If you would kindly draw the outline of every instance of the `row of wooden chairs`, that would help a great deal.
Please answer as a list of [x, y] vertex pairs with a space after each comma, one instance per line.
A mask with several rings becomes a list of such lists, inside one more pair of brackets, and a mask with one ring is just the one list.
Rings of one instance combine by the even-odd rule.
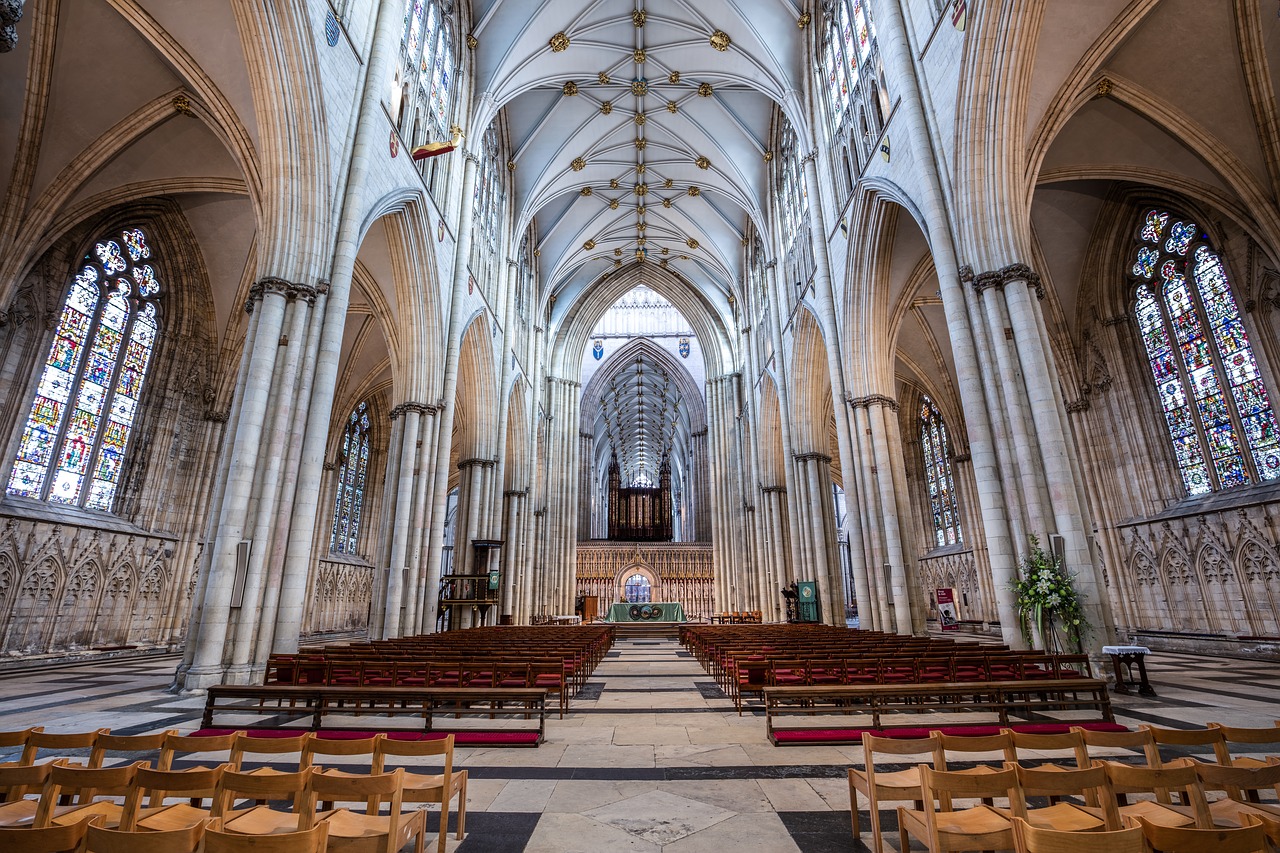
[[[401, 740], [382, 735], [353, 739], [323, 738], [309, 732], [293, 737], [251, 737], [242, 732], [216, 736], [181, 736], [173, 732], [128, 737], [113, 744], [134, 755], [149, 750], [159, 750], [156, 769], [145, 759], [114, 767], [103, 767], [98, 741], [105, 737], [123, 737], [94, 732], [60, 738], [61, 745], [91, 748], [88, 765], [71, 764], [66, 758], [35, 764], [35, 754], [24, 748], [23, 761], [0, 765], [0, 826], [30, 825], [40, 827], [77, 821], [79, 811], [91, 808], [106, 818], [108, 824], [154, 831], [186, 828], [205, 818], [221, 817], [217, 791], [223, 779], [238, 780], [242, 776], [299, 778], [316, 770], [326, 777], [315, 790], [318, 796], [328, 791], [329, 776], [354, 776], [333, 769], [319, 770], [322, 764], [355, 762], [366, 758], [369, 777], [401, 772], [396, 793], [404, 802], [440, 804], [440, 853], [453, 800], [457, 799], [459, 839], [465, 831], [468, 771], [453, 769], [453, 736], [428, 740]], [[198, 753], [204, 756], [222, 753], [226, 758], [215, 766], [173, 770], [175, 756]], [[0, 733], [0, 742], [18, 745], [24, 734], [29, 742], [48, 744], [39, 731]], [[441, 772], [421, 773], [418, 765], [387, 770], [390, 764], [403, 764], [406, 759], [429, 759]], [[172, 797], [194, 801], [210, 798], [214, 806], [208, 811], [182, 804], [165, 804]], [[278, 770], [281, 757], [297, 754], [297, 770]], [[123, 804], [100, 800], [104, 797], [123, 798]], [[58, 801], [73, 797], [73, 804], [58, 806]]]
[[264, 837], [245, 835], [225, 830], [222, 819], [205, 819], [185, 829], [140, 833], [107, 828], [101, 815], [93, 815], [75, 823], [38, 828], [0, 827], [0, 848], [9, 853], [327, 853], [330, 824], [323, 820], [310, 830], [282, 833]]
[[[1018, 767], [1031, 760], [1038, 763], [1035, 774], [1058, 774], [1096, 769], [1101, 759], [1115, 756], [1117, 750], [1132, 750], [1143, 756], [1140, 766], [1118, 765], [1107, 781], [1112, 793], [1099, 799], [1097, 773], [1082, 792], [1086, 805], [1097, 810], [1115, 802], [1112, 794], [1147, 790], [1139, 786], [1151, 780], [1134, 781], [1126, 770], [1160, 771], [1190, 767], [1201, 774], [1197, 779], [1183, 775], [1182, 784], [1194, 784], [1200, 793], [1192, 792], [1182, 805], [1193, 807], [1193, 822], [1208, 828], [1216, 823], [1239, 826], [1240, 802], [1257, 802], [1261, 792], [1280, 784], [1280, 766], [1275, 760], [1240, 754], [1280, 750], [1280, 722], [1276, 727], [1259, 729], [1237, 728], [1212, 724], [1206, 729], [1187, 731], [1146, 726], [1134, 732], [1099, 732], [1076, 727], [1066, 734], [1029, 734], [1007, 729], [997, 735], [982, 737], [954, 736], [935, 731], [927, 738], [895, 739], [863, 733], [864, 769], [850, 768], [848, 772], [854, 838], [861, 838], [860, 796], [868, 801], [874, 849], [882, 851], [882, 803], [913, 802], [919, 810], [923, 795], [920, 765], [900, 770], [886, 770], [885, 762], [899, 763], [907, 756], [926, 757], [934, 771], [954, 773], [957, 758], [994, 754], [1005, 767]], [[1187, 756], [1175, 754], [1183, 747], [1203, 744], [1205, 732], [1216, 732], [1214, 763], [1191, 763]], [[1172, 804], [1168, 785], [1154, 787], [1155, 804], [1134, 804], [1139, 814], [1163, 816], [1163, 806]], [[1058, 796], [1052, 785], [1036, 785], [1024, 778], [1020, 782], [1025, 793], [1035, 796]], [[1228, 798], [1207, 804], [1202, 794], [1205, 787], [1226, 792]], [[989, 766], [979, 765], [959, 772], [978, 775], [995, 770]], [[1089, 818], [1082, 828], [1099, 829]], [[1163, 745], [1173, 756], [1167, 760], [1161, 749]], [[1079, 813], [1064, 809], [1079, 819]], [[1280, 810], [1270, 816], [1280, 818]]]

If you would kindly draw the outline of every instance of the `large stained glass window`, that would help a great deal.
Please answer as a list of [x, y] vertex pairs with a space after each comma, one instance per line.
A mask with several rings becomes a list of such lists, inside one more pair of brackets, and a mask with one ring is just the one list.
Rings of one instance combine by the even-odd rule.
[[923, 399], [920, 412], [920, 434], [924, 460], [925, 475], [936, 542], [939, 547], [963, 542], [956, 499], [955, 489], [949, 454], [949, 439], [944, 421], [935, 404], [926, 395]]
[[98, 241], [85, 255], [67, 295], [21, 439], [8, 486], [10, 494], [107, 511], [112, 509], [144, 382], [159, 331], [156, 301], [161, 289], [146, 236], [140, 228], [130, 228]]
[[1137, 230], [1137, 243], [1129, 273], [1137, 283], [1134, 309], [1179, 470], [1189, 495], [1197, 495], [1280, 477], [1280, 431], [1222, 262], [1203, 230], [1194, 222], [1171, 211], [1152, 209], [1145, 213]]
[[449, 117], [454, 61], [453, 31], [448, 15], [444, 14], [438, 0], [406, 0], [400, 54], [397, 72], [397, 99], [408, 102], [396, 105], [403, 118], [402, 130], [412, 146], [429, 140], [440, 141], [448, 138]]
[[797, 135], [788, 122], [780, 135], [777, 181], [778, 199], [783, 225], [783, 238], [784, 244], [789, 250], [805, 221], [808, 213], [808, 199]]
[[355, 555], [357, 551], [370, 451], [368, 403], [361, 403], [351, 413], [345, 426], [340, 448], [341, 457], [330, 547], [331, 552]]

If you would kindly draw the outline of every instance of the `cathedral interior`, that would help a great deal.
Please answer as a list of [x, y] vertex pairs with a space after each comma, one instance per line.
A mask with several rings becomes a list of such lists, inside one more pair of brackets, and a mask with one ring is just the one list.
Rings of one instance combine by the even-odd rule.
[[101, 659], [160, 662], [176, 696], [264, 680], [270, 656], [321, 643], [413, 637], [482, 626], [562, 624], [625, 603], [677, 603], [688, 622], [794, 620], [782, 589], [816, 589], [815, 622], [909, 636], [939, 631], [942, 590], [966, 638], [1026, 649], [1014, 586], [1033, 547], [1044, 547], [1073, 578], [1088, 629], [1081, 649], [1131, 642], [1161, 654], [1280, 660], [1280, 272], [1280, 8], [1274, 0], [701, 0], [9, 0], [0, 7], [0, 175], [0, 668]]

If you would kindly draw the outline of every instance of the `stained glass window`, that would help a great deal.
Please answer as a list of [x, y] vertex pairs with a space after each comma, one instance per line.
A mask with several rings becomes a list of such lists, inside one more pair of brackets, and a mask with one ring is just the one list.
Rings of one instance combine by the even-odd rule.
[[794, 130], [788, 123], [784, 125], [780, 139], [780, 155], [778, 159], [778, 200], [783, 226], [784, 245], [789, 249], [803, 225], [808, 213], [808, 198], [797, 137]]
[[936, 543], [939, 547], [963, 542], [949, 452], [949, 441], [946, 427], [940, 412], [926, 395], [922, 402], [920, 413], [920, 435], [924, 461], [925, 478], [928, 492]]
[[1196, 495], [1280, 477], [1280, 432], [1222, 261], [1198, 225], [1169, 211], [1150, 210], [1142, 217], [1132, 273], [1136, 279], [1135, 314], [1182, 479], [1189, 494]]
[[871, 97], [872, 93], [859, 84], [875, 76], [872, 66], [879, 64], [875, 53], [876, 37], [874, 24], [865, 0], [838, 0], [830, 13], [823, 66], [833, 124], [838, 127], [848, 119], [849, 107], [854, 101]]
[[159, 332], [157, 305], [161, 284], [151, 261], [152, 251], [141, 228], [130, 228], [102, 239], [87, 251], [67, 294], [22, 436], [8, 485], [9, 494], [108, 511], [112, 509], [146, 374]]
[[341, 464], [339, 470], [330, 548], [332, 552], [354, 555], [357, 551], [370, 452], [368, 403], [360, 403], [351, 413], [344, 428], [340, 449]]
[[441, 141], [448, 138], [449, 118], [454, 61], [453, 31], [448, 15], [442, 10], [439, 0], [406, 0], [397, 78], [398, 97], [406, 101], [400, 105], [399, 114], [403, 116], [402, 131], [412, 146], [428, 141]]

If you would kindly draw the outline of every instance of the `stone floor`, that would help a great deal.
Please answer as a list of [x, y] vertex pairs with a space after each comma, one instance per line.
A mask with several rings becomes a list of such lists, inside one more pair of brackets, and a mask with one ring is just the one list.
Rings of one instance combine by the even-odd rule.
[[[564, 720], [548, 719], [546, 743], [536, 749], [458, 749], [455, 760], [469, 771], [467, 834], [463, 842], [449, 840], [450, 853], [533, 851], [556, 853], [615, 851], [721, 851], [735, 847], [755, 851], [846, 851], [859, 848], [851, 838], [846, 767], [862, 763], [861, 747], [774, 747], [765, 739], [763, 717], [750, 708], [741, 716], [689, 654], [670, 639], [636, 639], [618, 641]], [[43, 724], [47, 731], [80, 731], [102, 726], [128, 735], [173, 728], [188, 732], [198, 727], [202, 699], [165, 693], [176, 659], [150, 658], [41, 669], [0, 675], [0, 730]], [[1160, 653], [1148, 667], [1159, 698], [1115, 697], [1119, 722], [1186, 728], [1213, 721], [1245, 726], [1268, 726], [1280, 713], [1280, 664]], [[0, 750], [0, 761], [14, 758], [13, 751]]]

